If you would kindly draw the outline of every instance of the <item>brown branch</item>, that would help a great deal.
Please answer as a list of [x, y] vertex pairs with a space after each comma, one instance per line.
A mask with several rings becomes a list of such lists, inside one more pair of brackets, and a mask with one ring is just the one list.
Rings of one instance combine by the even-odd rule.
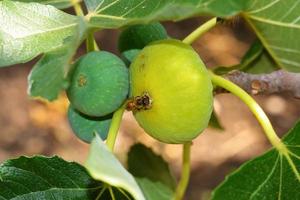
[[234, 71], [224, 76], [233, 82], [238, 85], [249, 93], [252, 94], [267, 94], [287, 92], [296, 98], [300, 98], [300, 73], [296, 73], [288, 72], [283, 70], [279, 70], [268, 74], [249, 74], [244, 72], [238, 71]]

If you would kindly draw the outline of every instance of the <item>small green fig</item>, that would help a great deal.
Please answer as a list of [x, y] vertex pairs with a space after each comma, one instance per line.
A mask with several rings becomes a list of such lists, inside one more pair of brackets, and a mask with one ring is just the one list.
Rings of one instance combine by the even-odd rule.
[[111, 123], [112, 115], [110, 115], [102, 117], [93, 117], [87, 116], [83, 114], [76, 110], [70, 105], [68, 109], [68, 119], [71, 127], [76, 136], [80, 139], [85, 142], [90, 143], [94, 137], [94, 134], [98, 134], [104, 141], [107, 137], [107, 136], [109, 129]]
[[142, 50], [138, 49], [132, 49], [130, 50], [125, 51], [121, 54], [123, 55], [121, 56], [127, 66], [130, 66], [131, 63], [139, 53]]
[[135, 49], [141, 49], [143, 48], [150, 43], [154, 41], [165, 39], [169, 38], [168, 37], [167, 33], [164, 27], [159, 23], [150, 23], [152, 24], [138, 25], [134, 25], [129, 27], [122, 31], [122, 32], [119, 37], [118, 44], [119, 51], [122, 53], [128, 50]]
[[87, 54], [80, 58], [75, 64], [75, 68], [71, 76], [71, 82], [66, 94], [74, 108], [83, 113], [90, 116], [104, 116], [113, 112], [122, 104], [127, 97], [129, 88], [129, 79], [128, 70], [123, 61], [113, 54], [108, 52], [102, 51], [98, 52], [94, 51]]
[[131, 91], [130, 96], [132, 100], [128, 105], [130, 105], [136, 119], [141, 126], [148, 134], [162, 142], [169, 143], [182, 143], [189, 142], [201, 133], [207, 126], [212, 112], [213, 96], [212, 90], [213, 90], [211, 79], [205, 66], [199, 56], [190, 45], [185, 44], [177, 40], [163, 40], [152, 43], [144, 48], [139, 54], [130, 66], [130, 71]]

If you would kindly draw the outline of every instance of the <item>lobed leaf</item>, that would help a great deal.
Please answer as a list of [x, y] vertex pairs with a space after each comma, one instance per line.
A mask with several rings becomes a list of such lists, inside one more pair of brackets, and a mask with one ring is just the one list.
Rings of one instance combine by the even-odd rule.
[[214, 190], [212, 200], [226, 200], [237, 199], [241, 200], [260, 199], [270, 200], [277, 199], [300, 199], [300, 155], [300, 122], [298, 122], [293, 129], [290, 130], [283, 140], [284, 144], [288, 147], [289, 153], [289, 157], [279, 152], [275, 149], [272, 149], [266, 153], [246, 163], [226, 178], [224, 182]]
[[252, 1], [248, 0], [248, 4], [246, 8], [243, 12], [244, 17], [253, 29], [258, 37], [262, 43], [264, 47], [275, 63], [280, 67], [290, 71], [300, 72], [300, 43], [295, 40], [300, 33], [300, 21], [299, 14], [300, 6], [299, 1], [291, 0], [268, 0]]
[[103, 28], [116, 28], [132, 24], [148, 23], [152, 21], [175, 20], [179, 20], [204, 13], [208, 13], [219, 16], [230, 16], [235, 14], [241, 10], [246, 4], [244, 1], [228, 0], [224, 7], [224, 0], [204, 0], [200, 1], [192, 0], [171, 0], [167, 1], [157, 0], [142, 0], [144, 1], [136, 0], [84, 0], [85, 3], [89, 11], [88, 17], [91, 25]]
[[300, 8], [298, 1], [290, 0], [262, 0], [258, 1], [248, 0], [243, 1], [235, 0], [226, 1], [218, 0], [204, 0], [200, 1], [190, 0], [173, 0], [169, 1], [153, 0], [145, 0], [141, 1], [135, 0], [84, 0], [89, 11], [88, 18], [91, 25], [102, 28], [117, 28], [133, 24], [148, 23], [152, 21], [175, 20], [179, 20], [198, 15], [208, 14], [221, 17], [229, 17], [241, 13], [243, 17], [251, 26], [259, 38], [266, 50], [265, 55], [261, 58], [265, 60], [261, 65], [267, 62], [266, 57], [271, 56], [271, 64], [273, 62], [280, 67], [291, 71], [300, 72], [300, 47], [299, 43], [294, 41], [300, 33], [300, 20], [298, 12]]

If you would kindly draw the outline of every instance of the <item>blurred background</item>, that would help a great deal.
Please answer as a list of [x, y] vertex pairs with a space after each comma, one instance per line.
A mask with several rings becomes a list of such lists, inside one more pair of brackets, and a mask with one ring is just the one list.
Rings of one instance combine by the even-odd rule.
[[[67, 160], [83, 163], [87, 157], [89, 145], [78, 140], [73, 134], [67, 122], [66, 113], [68, 101], [63, 93], [58, 100], [50, 103], [43, 101], [30, 99], [27, 95], [27, 76], [37, 59], [26, 64], [0, 69], [0, 124], [0, 163], [7, 159], [25, 155], [43, 154], [48, 156], [57, 155]], [[225, 130], [221, 131], [213, 128], [208, 128], [193, 142], [192, 151], [192, 174], [187, 194], [187, 200], [204, 200], [209, 198], [210, 191], [222, 181], [226, 175], [237, 168], [244, 162], [266, 151], [270, 146], [263, 133], [258, 123], [245, 105], [238, 99], [230, 94], [221, 94], [216, 96], [214, 104], [215, 110]], [[200, 55], [208, 67], [232, 65], [238, 63], [255, 37], [248, 26], [242, 20], [238, 20], [233, 23], [215, 27], [192, 45]], [[116, 148], [116, 154], [122, 162], [126, 162], [126, 155], [131, 145], [140, 142], [150, 147], [157, 153], [162, 155], [170, 164], [171, 169], [175, 176], [179, 178], [181, 163], [181, 146], [165, 144], [158, 142], [146, 135], [136, 122], [131, 113], [127, 112], [124, 117], [118, 137]], [[279, 135], [283, 135], [300, 117], [300, 101], [283, 94], [275, 95], [254, 97], [267, 113]], [[195, 18], [179, 22], [167, 22], [163, 24], [171, 37], [181, 39], [209, 18]], [[119, 54], [117, 50], [117, 40], [120, 30], [104, 30], [97, 34], [96, 38], [101, 49]], [[85, 46], [83, 45], [78, 51], [77, 57], [85, 53]]]

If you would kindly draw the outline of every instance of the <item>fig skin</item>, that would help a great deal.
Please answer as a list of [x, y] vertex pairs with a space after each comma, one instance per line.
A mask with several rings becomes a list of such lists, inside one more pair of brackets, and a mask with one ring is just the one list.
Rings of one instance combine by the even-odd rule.
[[189, 142], [199, 135], [207, 126], [212, 112], [213, 98], [213, 87], [210, 77], [206, 68], [199, 56], [190, 45], [185, 44], [178, 40], [163, 40], [152, 43], [144, 48], [139, 54], [130, 66], [130, 72], [131, 90], [130, 97], [133, 98], [139, 97], [145, 94], [149, 95], [151, 104], [147, 109], [139, 109], [133, 111], [136, 119], [145, 132], [160, 141], [166, 143], [184, 143]]
[[157, 22], [157, 23], [146, 24], [140, 25], [136, 25], [130, 26], [123, 30], [120, 35], [119, 37], [118, 44], [118, 48], [120, 52], [121, 53], [126, 52], [124, 51], [135, 49], [141, 49], [143, 48], [150, 43], [158, 40], [167, 39], [168, 37], [167, 33], [165, 29], [161, 24]]
[[113, 54], [105, 51], [95, 51], [87, 54], [82, 57], [75, 63], [75, 67], [71, 77], [71, 82], [67, 91], [67, 95], [73, 107], [82, 113], [91, 116], [104, 116], [113, 112], [120, 107], [127, 97], [129, 89], [129, 77], [128, 70], [123, 61]]
[[75, 109], [70, 105], [68, 109], [68, 120], [71, 127], [74, 133], [78, 138], [87, 143], [90, 143], [94, 137], [94, 134], [98, 134], [101, 138], [102, 140], [106, 140], [112, 118], [112, 115], [110, 115], [102, 117], [93, 117], [87, 116], [81, 113]]

